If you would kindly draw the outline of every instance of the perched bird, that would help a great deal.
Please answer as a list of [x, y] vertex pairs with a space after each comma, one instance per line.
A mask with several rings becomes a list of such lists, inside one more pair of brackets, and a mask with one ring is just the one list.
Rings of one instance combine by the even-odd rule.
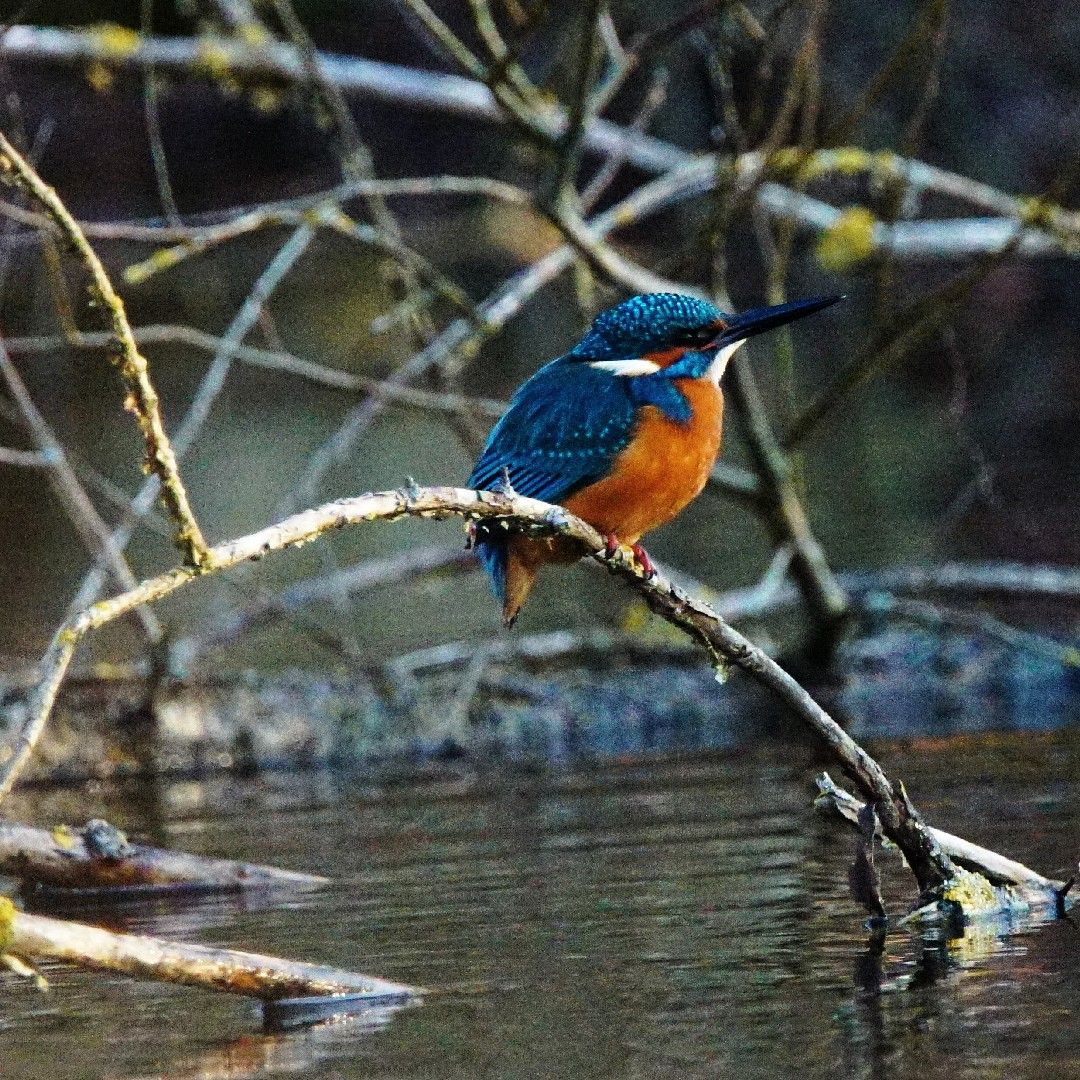
[[[638, 295], [598, 315], [588, 332], [569, 352], [545, 365], [520, 387], [491, 433], [468, 482], [477, 490], [495, 490], [506, 484], [519, 494], [564, 506], [606, 536], [611, 552], [622, 542], [629, 544], [646, 575], [655, 572], [639, 538], [674, 518], [703, 488], [718, 455], [722, 436], [723, 398], [719, 383], [730, 358], [747, 338], [818, 311], [842, 298], [833, 295], [728, 315], [704, 300], [672, 293]], [[503, 607], [503, 620], [509, 627], [518, 615], [544, 562], [571, 562], [581, 557], [580, 546], [562, 537], [535, 538], [483, 523], [473, 526], [473, 543]]]

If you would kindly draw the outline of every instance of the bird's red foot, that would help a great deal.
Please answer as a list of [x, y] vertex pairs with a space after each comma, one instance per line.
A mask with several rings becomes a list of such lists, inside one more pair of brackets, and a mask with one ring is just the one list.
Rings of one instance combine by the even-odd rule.
[[620, 549], [620, 542], [614, 533], [608, 533], [605, 538], [605, 557], [610, 560]]
[[657, 575], [657, 571], [648, 554], [642, 546], [638, 543], [631, 544], [631, 549], [641, 568], [646, 579], [651, 579]]

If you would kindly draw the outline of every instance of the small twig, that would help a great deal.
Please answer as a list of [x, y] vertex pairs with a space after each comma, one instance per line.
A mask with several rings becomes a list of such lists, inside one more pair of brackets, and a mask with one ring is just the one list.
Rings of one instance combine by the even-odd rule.
[[570, 105], [567, 111], [566, 125], [556, 148], [556, 160], [550, 188], [550, 204], [556, 207], [577, 208], [576, 179], [586, 129], [594, 113], [592, 91], [598, 72], [601, 55], [599, 20], [606, 7], [607, 0], [587, 0], [583, 5], [581, 36]]
[[[20, 412], [26, 427], [38, 447], [38, 453], [50, 470], [49, 476], [53, 487], [90, 554], [103, 560], [120, 586], [129, 589], [135, 586], [136, 580], [123, 554], [114, 542], [110, 528], [101, 517], [69, 461], [63, 446], [34, 402], [0, 336], [0, 375]], [[163, 632], [162, 627], [154, 612], [141, 608], [137, 614], [150, 641], [159, 641]]]
[[179, 669], [184, 670], [208, 653], [216, 654], [258, 628], [288, 616], [305, 607], [342, 595], [351, 597], [373, 589], [401, 585], [438, 574], [463, 572], [475, 568], [475, 559], [460, 547], [440, 546], [407, 550], [399, 554], [365, 561], [335, 573], [304, 580], [239, 611], [216, 615], [202, 630], [175, 642], [170, 650]]
[[976, 265], [959, 274], [929, 296], [922, 297], [894, 315], [888, 324], [848, 362], [830, 386], [794, 419], [783, 441], [784, 447], [789, 450], [800, 445], [845, 401], [851, 392], [906, 356], [919, 344], [943, 326], [959, 305], [979, 283], [1015, 253], [1024, 232], [1022, 224], [1011, 222], [1009, 235], [998, 249], [982, 257]]
[[148, 366], [135, 341], [120, 298], [115, 291], [102, 264], [77, 223], [53, 189], [44, 183], [32, 167], [0, 132], [0, 179], [32, 196], [53, 220], [90, 274], [95, 295], [108, 312], [118, 351], [117, 366], [129, 392], [128, 405], [136, 414], [145, 441], [147, 465], [160, 482], [164, 500], [175, 523], [177, 542], [187, 562], [195, 568], [206, 565], [207, 544], [189, 503], [173, 448], [162, 422], [157, 394], [150, 377]]
[[[652, 121], [667, 99], [667, 92], [670, 79], [667, 71], [657, 71], [641, 105], [628, 126], [627, 130], [642, 133], [647, 131]], [[579, 199], [583, 214], [589, 212], [618, 175], [627, 160], [625, 154], [621, 152], [609, 156], [582, 190]]]
[[945, 627], [956, 628], [1001, 642], [1012, 649], [1025, 652], [1069, 666], [1077, 666], [1080, 656], [1076, 648], [1063, 645], [1049, 637], [1014, 627], [995, 617], [979, 611], [964, 611], [918, 600], [897, 597], [885, 592], [873, 592], [862, 598], [861, 611], [871, 617], [889, 616], [905, 620], [934, 629]]
[[[296, 376], [321, 387], [373, 396], [395, 405], [438, 413], [454, 414], [462, 412], [497, 420], [507, 408], [506, 402], [451, 393], [445, 393], [392, 384], [382, 380], [323, 365], [297, 356], [291, 352], [239, 344], [187, 325], [153, 325], [134, 328], [133, 333], [139, 345], [168, 343], [185, 345], [214, 354], [221, 352], [247, 365]], [[15, 354], [52, 353], [66, 349], [100, 349], [108, 346], [111, 336], [103, 333], [84, 333], [75, 342], [56, 335], [8, 338], [8, 350]], [[734, 471], [726, 479], [732, 483], [753, 481], [750, 474], [737, 478]], [[28, 458], [24, 464], [41, 464]], [[17, 457], [9, 463], [20, 463]], [[17, 455], [27, 452], [9, 451]]]
[[394, 678], [413, 678], [467, 664], [483, 649], [492, 664], [513, 661], [537, 668], [578, 663], [601, 663], [608, 665], [617, 660], [633, 664], [672, 662], [698, 656], [689, 642], [664, 642], [646, 641], [635, 635], [604, 630], [559, 631], [526, 635], [502, 636], [480, 644], [468, 642], [448, 642], [395, 657], [384, 665]]
[[[301, 225], [292, 233], [259, 276], [245, 301], [227, 329], [211, 364], [207, 370], [176, 433], [175, 452], [182, 458], [194, 443], [226, 381], [232, 362], [231, 346], [241, 344], [256, 323], [270, 297], [311, 243], [314, 233], [312, 225]], [[120, 551], [124, 550], [132, 537], [136, 523], [149, 512], [156, 498], [158, 481], [155, 475], [144, 483], [132, 501], [129, 510], [113, 533], [113, 540]], [[104, 581], [99, 567], [95, 567], [83, 580], [69, 610], [78, 610], [91, 603], [99, 594]]]
[[[159, 86], [152, 59], [144, 63], [144, 117], [151, 157], [161, 204], [166, 218], [170, 224], [179, 223], [180, 216], [171, 181], [162, 133], [159, 106]], [[153, 0], [140, 0], [140, 19], [142, 35], [147, 36], [152, 33]]]
[[49, 468], [52, 463], [48, 454], [40, 450], [23, 450], [4, 447], [0, 447], [0, 465], [35, 468]]

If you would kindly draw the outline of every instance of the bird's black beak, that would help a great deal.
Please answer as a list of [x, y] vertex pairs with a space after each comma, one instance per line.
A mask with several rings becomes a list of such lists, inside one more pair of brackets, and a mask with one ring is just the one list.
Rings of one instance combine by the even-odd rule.
[[716, 340], [718, 346], [730, 345], [820, 311], [846, 298], [843, 294], [805, 299], [775, 306], [748, 310], [733, 316]]

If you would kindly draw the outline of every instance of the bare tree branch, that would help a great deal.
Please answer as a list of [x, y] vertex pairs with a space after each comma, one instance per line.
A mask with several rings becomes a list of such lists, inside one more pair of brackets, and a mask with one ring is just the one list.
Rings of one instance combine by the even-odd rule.
[[30, 195], [54, 221], [91, 276], [95, 295], [107, 310], [118, 351], [117, 366], [129, 392], [127, 405], [136, 415], [145, 440], [147, 466], [160, 483], [163, 497], [176, 526], [177, 542], [187, 562], [196, 567], [202, 566], [206, 557], [207, 545], [191, 508], [180, 476], [175, 454], [162, 420], [156, 391], [150, 378], [148, 366], [135, 341], [120, 298], [114, 289], [100, 261], [78, 225], [52, 188], [44, 183], [33, 168], [0, 132], [0, 179]]
[[[0, 39], [0, 53], [14, 59], [70, 64], [95, 61], [121, 68], [137, 68], [151, 62], [162, 72], [193, 77], [209, 70], [227, 71], [238, 78], [266, 77], [304, 83], [310, 76], [293, 46], [279, 43], [253, 45], [230, 39], [161, 38], [141, 37], [125, 52], [92, 33], [14, 25]], [[456, 75], [410, 69], [360, 58], [320, 53], [320, 72], [340, 91], [391, 104], [428, 109], [488, 121], [504, 120], [503, 105], [482, 82]], [[963, 259], [999, 248], [1013, 229], [999, 218], [970, 218], [876, 224], [873, 237], [876, 248], [889, 248], [897, 259]], [[583, 148], [605, 157], [618, 156], [645, 172], [662, 173], [694, 162], [695, 156], [659, 139], [594, 118], [583, 134]], [[1025, 229], [1015, 252], [1023, 257], [1076, 253], [1080, 224], [1057, 208], [1027, 208], [1031, 227]], [[784, 185], [769, 181], [754, 189], [754, 198], [771, 214], [791, 219], [804, 228], [819, 232], [838, 223], [843, 211]], [[549, 145], [564, 134], [568, 122], [564, 113], [552, 106], [546, 114], [524, 113]], [[955, 176], [950, 183], [974, 195], [985, 187]], [[924, 171], [923, 176], [941, 182], [943, 174]]]
[[698, 642], [721, 669], [729, 664], [742, 669], [777, 695], [826, 745], [868, 800], [875, 802], [884, 832], [903, 852], [925, 894], [941, 887], [952, 875], [952, 864], [930, 837], [905, 792], [894, 788], [877, 763], [833, 720], [789, 674], [707, 607], [659, 575], [647, 580], [628, 548], [607, 556], [606, 540], [595, 529], [558, 507], [515, 495], [450, 488], [418, 488], [369, 494], [304, 511], [268, 528], [213, 547], [206, 570], [184, 565], [147, 580], [134, 589], [81, 610], [61, 627], [41, 662], [41, 680], [30, 697], [28, 718], [0, 772], [0, 798], [7, 794], [28, 759], [47, 722], [61, 684], [80, 641], [88, 634], [142, 604], [156, 602], [199, 577], [262, 558], [274, 551], [302, 544], [349, 525], [408, 516], [426, 518], [461, 516], [471, 520], [504, 520], [509, 526], [538, 528], [578, 541], [583, 550], [632, 583], [653, 610]]

